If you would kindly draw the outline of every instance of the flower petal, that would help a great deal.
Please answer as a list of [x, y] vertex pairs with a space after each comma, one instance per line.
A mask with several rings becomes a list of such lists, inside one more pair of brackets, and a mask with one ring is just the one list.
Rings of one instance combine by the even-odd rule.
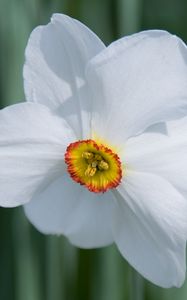
[[187, 129], [187, 117], [175, 121], [171, 121], [167, 123], [166, 131], [165, 135], [154, 132], [148, 132], [135, 137], [128, 140], [125, 146], [125, 150], [123, 159], [125, 163], [127, 169], [131, 169], [142, 172], [150, 172], [161, 176], [165, 178], [169, 181], [187, 198]]
[[28, 101], [39, 102], [52, 108], [60, 110], [61, 115], [71, 124], [79, 137], [88, 126], [81, 127], [82, 118], [84, 118], [84, 123], [88, 124], [88, 115], [90, 103], [90, 95], [85, 80], [85, 67], [88, 61], [102, 50], [105, 46], [94, 33], [78, 21], [62, 14], [54, 14], [49, 24], [45, 26], [39, 26], [31, 34], [26, 50], [26, 60], [24, 68], [24, 82], [26, 97]]
[[119, 40], [108, 47], [90, 61], [87, 68], [87, 76], [93, 95], [92, 131], [104, 138], [116, 142], [124, 142], [127, 138], [138, 134], [143, 131], [148, 127], [156, 123], [176, 118], [187, 113], [187, 49], [183, 42], [175, 36], [163, 31], [146, 31]]
[[28, 202], [32, 196], [43, 188], [58, 175], [64, 173], [64, 153], [68, 144], [74, 139], [74, 135], [65, 122], [60, 118], [56, 116], [46, 107], [40, 104], [26, 103], [15, 105], [6, 108], [0, 111], [0, 205], [9, 207], [19, 205]]
[[170, 183], [158, 176], [147, 173], [141, 173], [129, 172], [123, 182], [119, 187], [118, 190], [121, 195], [118, 200], [118, 208], [116, 211], [114, 222], [114, 238], [121, 252], [130, 263], [136, 269], [146, 278], [156, 284], [163, 287], [179, 286], [183, 283], [185, 276], [185, 252], [187, 233], [187, 202], [173, 187]]
[[58, 179], [53, 183], [44, 191], [36, 196], [34, 198], [31, 202], [25, 205], [25, 211], [28, 218], [41, 232], [51, 234], [63, 234], [67, 236], [74, 245], [85, 248], [101, 247], [109, 244], [113, 242], [113, 239], [111, 231], [111, 218], [113, 203], [113, 196], [111, 192], [99, 195], [89, 192], [83, 187], [72, 181], [68, 176], [64, 175], [63, 177]]

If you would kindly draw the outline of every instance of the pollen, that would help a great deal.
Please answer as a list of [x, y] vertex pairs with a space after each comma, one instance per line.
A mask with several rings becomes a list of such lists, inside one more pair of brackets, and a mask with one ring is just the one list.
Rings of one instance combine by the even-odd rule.
[[65, 161], [67, 165], [67, 169], [70, 176], [74, 181], [84, 186], [91, 192], [100, 193], [100, 192], [104, 193], [110, 189], [116, 188], [120, 184], [122, 176], [122, 168], [119, 156], [106, 146], [95, 141], [90, 139], [91, 140], [84, 140], [75, 142], [70, 144], [67, 148], [65, 155]]

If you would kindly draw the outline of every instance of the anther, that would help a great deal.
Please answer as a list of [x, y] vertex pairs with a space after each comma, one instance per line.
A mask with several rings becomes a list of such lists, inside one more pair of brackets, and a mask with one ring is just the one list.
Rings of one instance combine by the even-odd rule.
[[85, 175], [89, 177], [93, 177], [95, 174], [97, 170], [97, 168], [92, 166], [93, 165], [88, 165], [88, 166], [85, 172]]
[[98, 168], [101, 170], [108, 170], [109, 168], [109, 167], [108, 163], [103, 160], [101, 160], [98, 164]]
[[93, 159], [94, 155], [92, 152], [86, 152], [86, 151], [82, 153], [82, 157], [89, 160], [89, 159]]

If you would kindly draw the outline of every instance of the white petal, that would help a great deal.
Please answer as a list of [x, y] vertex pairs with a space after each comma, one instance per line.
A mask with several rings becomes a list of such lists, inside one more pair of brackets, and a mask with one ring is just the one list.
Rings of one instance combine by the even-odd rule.
[[6, 108], [0, 111], [0, 206], [16, 206], [28, 202], [33, 195], [39, 191], [60, 174], [64, 173], [64, 153], [68, 144], [75, 139], [72, 132], [64, 121], [50, 112], [48, 108], [40, 104], [24, 103], [22, 104], [14, 105]]
[[89, 62], [87, 69], [87, 77], [93, 93], [93, 104], [92, 127], [93, 132], [102, 137], [116, 143], [125, 141], [128, 137], [136, 135], [144, 130], [149, 126], [153, 124], [171, 119], [175, 119], [182, 115], [184, 116], [187, 112], [187, 49], [183, 42], [178, 38], [163, 31], [147, 31], [121, 39], [112, 44]]
[[132, 169], [137, 171], [148, 172], [154, 173], [160, 175], [165, 178], [169, 181], [187, 198], [187, 117], [175, 121], [171, 121], [167, 123], [166, 131], [164, 135], [154, 132], [148, 132], [135, 137], [128, 140], [125, 146], [124, 156], [122, 158], [124, 161], [127, 169]]
[[136, 269], [146, 278], [156, 284], [163, 287], [179, 286], [183, 283], [185, 276], [185, 269], [186, 265], [185, 256], [185, 252], [187, 233], [187, 202], [173, 187], [170, 183], [158, 176], [147, 173], [136, 173], [132, 172], [127, 174], [123, 182], [119, 187], [118, 190], [121, 195], [118, 200], [118, 208], [116, 212], [114, 224], [114, 238], [122, 254], [132, 265]]
[[102, 50], [105, 46], [94, 33], [78, 21], [61, 14], [54, 14], [49, 25], [37, 27], [31, 34], [26, 50], [26, 60], [24, 68], [25, 90], [27, 101], [39, 102], [55, 109], [60, 109], [61, 115], [67, 119], [69, 123], [73, 126], [79, 137], [88, 126], [81, 127], [82, 117], [87, 126], [89, 117], [88, 115], [90, 104], [90, 97], [85, 80], [85, 67], [88, 61]]
[[38, 195], [29, 203], [25, 205], [25, 211], [28, 218], [41, 232], [51, 234], [63, 234], [67, 236], [74, 245], [85, 248], [101, 247], [109, 244], [113, 242], [113, 239], [111, 231], [111, 217], [113, 205], [113, 196], [110, 192], [100, 195], [92, 193], [87, 190], [78, 184], [73, 182], [70, 177], [65, 175], [53, 183], [44, 191]]

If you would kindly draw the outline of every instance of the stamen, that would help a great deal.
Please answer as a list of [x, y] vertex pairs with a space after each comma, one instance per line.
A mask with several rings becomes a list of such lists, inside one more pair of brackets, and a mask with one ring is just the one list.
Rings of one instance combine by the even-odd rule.
[[99, 170], [108, 170], [109, 169], [109, 165], [106, 161], [102, 160], [98, 163], [98, 166]]
[[85, 172], [85, 175], [89, 177], [93, 177], [95, 174], [97, 170], [97, 168], [92, 166], [93, 165], [88, 165], [88, 166]]
[[83, 152], [82, 155], [83, 158], [88, 159], [92, 159], [94, 156], [95, 155], [91, 152]]

